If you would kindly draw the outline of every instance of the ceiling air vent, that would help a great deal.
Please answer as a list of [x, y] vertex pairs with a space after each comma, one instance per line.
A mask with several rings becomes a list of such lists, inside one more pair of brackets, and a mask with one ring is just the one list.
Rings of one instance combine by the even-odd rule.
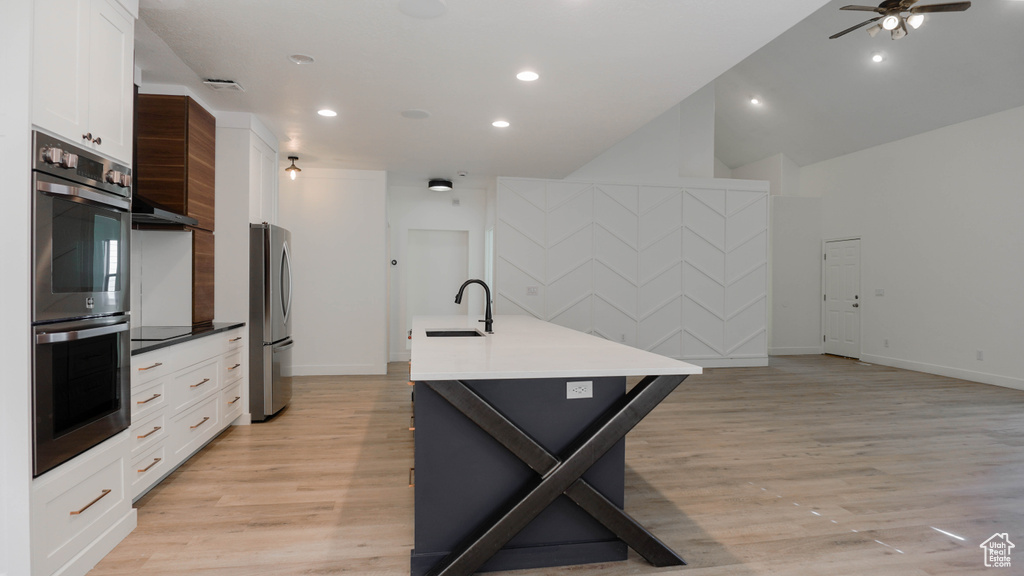
[[244, 92], [244, 88], [236, 82], [231, 80], [212, 79], [208, 79], [203, 82], [205, 84], [215, 91], [231, 91]]

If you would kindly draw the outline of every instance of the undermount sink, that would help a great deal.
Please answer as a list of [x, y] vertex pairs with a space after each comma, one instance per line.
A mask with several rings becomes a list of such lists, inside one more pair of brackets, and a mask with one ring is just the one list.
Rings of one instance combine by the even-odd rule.
[[426, 330], [426, 337], [479, 337], [484, 335], [474, 330]]

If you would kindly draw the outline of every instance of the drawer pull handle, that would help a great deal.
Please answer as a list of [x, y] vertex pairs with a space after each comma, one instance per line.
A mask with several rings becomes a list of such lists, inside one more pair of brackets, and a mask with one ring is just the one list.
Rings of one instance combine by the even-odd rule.
[[409, 487], [413, 487], [414, 485], [414, 472], [415, 468], [411, 467], [409, 470]]
[[162, 427], [158, 426], [157, 426], [149, 432], [143, 435], [137, 436], [137, 439], [143, 439], [148, 437], [153, 434], [162, 429]]
[[152, 365], [147, 367], [139, 368], [138, 371], [148, 371], [148, 370], [162, 366], [162, 363], [158, 362]]
[[416, 430], [415, 425], [415, 416], [413, 415], [414, 416], [410, 416], [410, 420], [409, 429], [410, 431], [414, 431]]
[[193, 389], [203, 385], [211, 380], [208, 378], [206, 378], [199, 383], [189, 386]]
[[240, 396], [236, 396], [234, 399], [234, 400], [228, 402], [229, 405], [233, 405], [235, 403], [239, 400], [240, 400]]
[[236, 364], [228, 368], [229, 371], [233, 370], [237, 368], [241, 365], [240, 363], [236, 363]]
[[234, 337], [236, 338], [229, 339], [229, 342], [235, 342], [240, 340], [243, 338], [240, 336], [238, 337]]
[[162, 458], [155, 458], [153, 462], [148, 466], [142, 469], [138, 469], [137, 472], [140, 473], [144, 473], [148, 471], [152, 468], [162, 460]]
[[152, 401], [157, 399], [157, 398], [161, 397], [161, 394], [155, 393], [153, 396], [145, 400], [141, 401], [137, 401], [137, 404], [142, 405], [140, 404], [145, 404]]
[[101, 495], [87, 504], [82, 508], [76, 511], [71, 511], [69, 515], [80, 515], [95, 504], [100, 500], [109, 494], [113, 490], [109, 489], [104, 489], [101, 494]]
[[195, 425], [191, 426], [190, 425], [190, 429], [195, 429], [206, 423], [210, 418], [211, 417], [204, 417], [200, 422]]

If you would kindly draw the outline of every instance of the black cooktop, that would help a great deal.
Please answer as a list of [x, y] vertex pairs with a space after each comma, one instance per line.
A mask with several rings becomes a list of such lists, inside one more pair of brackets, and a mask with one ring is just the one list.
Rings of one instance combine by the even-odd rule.
[[132, 341], [150, 341], [154, 342], [170, 340], [176, 338], [191, 335], [193, 331], [193, 326], [154, 326], [146, 327], [133, 328], [130, 332]]

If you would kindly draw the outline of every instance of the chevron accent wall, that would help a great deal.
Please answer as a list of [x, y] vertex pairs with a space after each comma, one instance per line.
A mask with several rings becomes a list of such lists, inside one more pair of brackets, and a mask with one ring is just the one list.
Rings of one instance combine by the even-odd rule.
[[767, 315], [768, 183], [730, 180], [699, 180], [692, 186], [673, 187], [509, 178], [499, 178], [495, 250], [495, 310], [501, 314], [524, 314], [660, 354], [710, 366], [767, 364]]

